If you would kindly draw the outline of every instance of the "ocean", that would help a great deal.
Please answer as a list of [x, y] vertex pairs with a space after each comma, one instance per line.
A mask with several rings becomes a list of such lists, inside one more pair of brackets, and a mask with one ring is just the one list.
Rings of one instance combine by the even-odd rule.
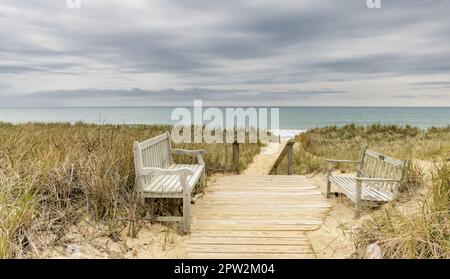
[[[450, 107], [280, 107], [279, 120], [280, 129], [307, 130], [311, 128], [332, 125], [340, 126], [351, 123], [362, 125], [378, 123], [385, 124], [412, 125], [420, 128], [439, 127], [450, 125]], [[173, 124], [177, 122], [170, 119], [174, 107], [2, 107], [0, 111], [0, 121], [14, 123], [37, 122], [82, 122], [102, 124]]]

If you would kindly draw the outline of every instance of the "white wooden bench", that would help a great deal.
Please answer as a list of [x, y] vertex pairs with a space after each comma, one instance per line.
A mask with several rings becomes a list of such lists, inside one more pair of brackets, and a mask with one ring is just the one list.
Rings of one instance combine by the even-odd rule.
[[[361, 161], [327, 159], [328, 164], [327, 181], [327, 198], [330, 197], [332, 183], [351, 200], [355, 203], [356, 207], [355, 217], [359, 217], [362, 206], [377, 206], [382, 203], [392, 201], [398, 194], [399, 186], [404, 173], [405, 161], [396, 159], [371, 150], [366, 147], [363, 152]], [[360, 165], [359, 170], [356, 176], [340, 175], [332, 175], [332, 163], [352, 163]]]
[[[166, 133], [140, 143], [135, 141], [134, 146], [134, 155], [136, 178], [136, 190], [138, 195], [141, 199], [150, 198], [176, 198], [183, 199], [183, 216], [160, 216], [156, 217], [156, 221], [173, 221], [182, 222], [182, 227], [184, 232], [190, 232], [191, 204], [191, 195], [195, 186], [199, 181], [204, 188], [206, 179], [205, 170], [205, 164], [202, 155], [207, 153], [205, 150], [184, 150], [171, 148], [170, 136], [167, 131]], [[198, 164], [174, 164], [172, 154], [189, 155], [196, 155]]]

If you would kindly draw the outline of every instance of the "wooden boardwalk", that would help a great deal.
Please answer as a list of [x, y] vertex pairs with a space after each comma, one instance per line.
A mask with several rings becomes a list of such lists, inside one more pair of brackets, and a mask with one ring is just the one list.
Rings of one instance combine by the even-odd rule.
[[258, 176], [239, 175], [220, 177], [207, 188], [204, 198], [199, 201], [193, 212], [192, 232], [188, 241], [187, 252], [187, 258], [230, 258], [234, 259], [247, 258], [314, 258], [315, 254], [305, 232], [317, 229], [321, 226], [323, 220], [331, 207], [322, 193], [303, 176], [291, 175], [279, 175], [275, 176], [263, 175]]

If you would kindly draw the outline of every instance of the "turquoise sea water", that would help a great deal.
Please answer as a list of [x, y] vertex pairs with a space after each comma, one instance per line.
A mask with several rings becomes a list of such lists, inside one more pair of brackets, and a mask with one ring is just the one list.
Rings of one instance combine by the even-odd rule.
[[[375, 123], [388, 124], [410, 125], [425, 128], [433, 126], [450, 126], [450, 107], [331, 107], [280, 107], [280, 128], [305, 130], [310, 128], [331, 125], [344, 125], [350, 123], [362, 125]], [[16, 123], [33, 122], [74, 122], [81, 121], [90, 123], [135, 124], [173, 124], [177, 122], [171, 120], [172, 107], [54, 107], [29, 107], [25, 108], [0, 108], [0, 121]]]

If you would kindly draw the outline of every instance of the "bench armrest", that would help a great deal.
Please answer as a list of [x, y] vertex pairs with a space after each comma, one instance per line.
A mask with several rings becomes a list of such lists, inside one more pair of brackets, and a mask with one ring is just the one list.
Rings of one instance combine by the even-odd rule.
[[202, 165], [205, 165], [205, 163], [202, 156], [203, 155], [207, 154], [207, 151], [202, 149], [200, 150], [190, 150], [176, 149], [172, 149], [172, 153], [174, 154], [181, 155], [196, 155], [198, 163]]
[[172, 153], [178, 155], [198, 155], [196, 154], [206, 155], [207, 153], [207, 151], [202, 149], [200, 150], [190, 150], [176, 149], [172, 149]]
[[325, 160], [329, 163], [353, 163], [360, 164], [361, 162], [362, 161], [350, 160], [343, 160], [331, 159], [327, 159]]
[[183, 175], [185, 176], [189, 175], [193, 175], [193, 171], [187, 168], [170, 169], [158, 168], [151, 167], [147, 167], [142, 169], [139, 175], [142, 176], [154, 174], [159, 175]]
[[361, 177], [356, 177], [357, 182], [358, 181], [362, 181], [362, 182], [366, 181], [381, 182], [399, 182], [402, 180], [400, 179], [394, 179], [378, 178]]

